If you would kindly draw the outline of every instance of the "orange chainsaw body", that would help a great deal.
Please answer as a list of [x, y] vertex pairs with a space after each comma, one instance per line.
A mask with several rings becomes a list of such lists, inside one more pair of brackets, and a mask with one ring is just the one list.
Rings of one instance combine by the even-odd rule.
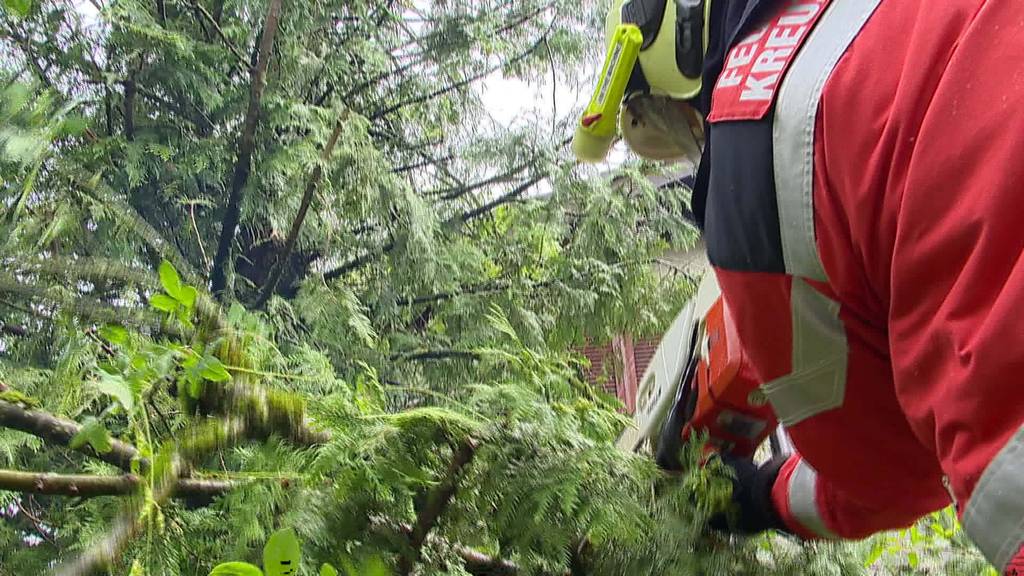
[[696, 396], [693, 412], [682, 432], [684, 439], [694, 431], [706, 431], [711, 447], [740, 456], [751, 456], [776, 426], [777, 421], [763, 394], [759, 389], [759, 383], [743, 371], [743, 353], [735, 332], [731, 327], [723, 300], [719, 296], [705, 317], [705, 345], [698, 362], [694, 379], [690, 384]]

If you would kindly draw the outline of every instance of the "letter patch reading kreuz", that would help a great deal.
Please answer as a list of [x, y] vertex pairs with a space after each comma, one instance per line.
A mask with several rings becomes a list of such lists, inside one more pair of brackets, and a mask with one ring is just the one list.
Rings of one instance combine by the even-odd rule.
[[712, 110], [708, 118], [710, 122], [730, 120], [760, 120], [770, 110], [778, 87], [791, 61], [828, 4], [830, 0], [792, 0], [784, 4], [784, 8], [769, 21], [744, 38], [731, 49], [726, 58], [712, 96]]

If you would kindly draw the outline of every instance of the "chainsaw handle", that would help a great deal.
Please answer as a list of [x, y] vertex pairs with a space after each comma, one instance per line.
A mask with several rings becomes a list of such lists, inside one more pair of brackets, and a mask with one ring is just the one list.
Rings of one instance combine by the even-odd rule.
[[683, 466], [680, 460], [680, 455], [683, 448], [683, 430], [692, 418], [696, 407], [697, 395], [697, 389], [694, 384], [699, 360], [699, 352], [696, 347], [700, 331], [695, 327], [692, 334], [689, 350], [690, 356], [682, 375], [682, 379], [675, 399], [666, 417], [659, 434], [656, 450], [655, 459], [661, 469], [672, 472], [678, 472], [683, 470]]

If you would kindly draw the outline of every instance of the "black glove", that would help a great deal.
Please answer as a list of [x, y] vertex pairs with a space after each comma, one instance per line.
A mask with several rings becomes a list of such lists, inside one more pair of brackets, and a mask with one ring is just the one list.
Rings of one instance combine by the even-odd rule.
[[739, 534], [755, 534], [772, 529], [785, 530], [784, 525], [772, 502], [771, 496], [772, 488], [782, 466], [786, 460], [780, 457], [759, 467], [751, 460], [738, 458], [721, 453], [720, 458], [734, 472], [732, 498], [733, 504], [731, 513], [721, 513], [714, 516], [709, 520], [709, 527], [718, 531]]

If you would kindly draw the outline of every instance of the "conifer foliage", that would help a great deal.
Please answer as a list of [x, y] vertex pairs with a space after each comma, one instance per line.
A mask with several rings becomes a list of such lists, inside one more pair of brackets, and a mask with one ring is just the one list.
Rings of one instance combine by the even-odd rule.
[[657, 335], [692, 288], [686, 275], [665, 275], [652, 266], [666, 250], [689, 248], [694, 241], [684, 188], [653, 189], [639, 163], [606, 174], [574, 164], [567, 148], [571, 111], [555, 109], [508, 125], [495, 122], [481, 100], [481, 84], [498, 76], [570, 85], [592, 66], [603, 6], [562, 0], [86, 0], [0, 0], [0, 574], [204, 575], [226, 561], [255, 570], [269, 535], [292, 528], [302, 545], [301, 574], [314, 574], [327, 562], [346, 574], [851, 574], [883, 569], [922, 571], [943, 562], [984, 570], [946, 515], [917, 531], [853, 548], [803, 547], [786, 540], [733, 541], [704, 531], [705, 518], [727, 500], [726, 483], [713, 465], [676, 478], [663, 475], [648, 458], [615, 450], [613, 440], [627, 423], [616, 401], [587, 386], [574, 346], [624, 333]]

